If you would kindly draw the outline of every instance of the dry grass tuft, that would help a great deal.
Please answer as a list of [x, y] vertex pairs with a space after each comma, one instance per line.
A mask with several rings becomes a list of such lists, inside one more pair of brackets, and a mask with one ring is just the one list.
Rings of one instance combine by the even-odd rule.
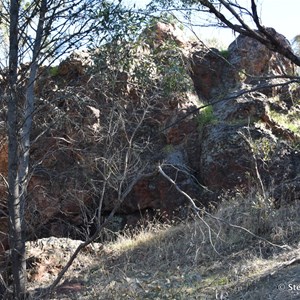
[[[184, 222], [177, 224], [162, 224], [158, 222], [153, 222], [135, 231], [127, 231], [119, 235], [116, 241], [107, 243], [102, 249], [90, 257], [90, 264], [78, 274], [67, 278], [70, 283], [75, 276], [80, 281], [83, 288], [73, 294], [64, 295], [57, 293], [53, 299], [204, 299], [214, 299], [231, 295], [230, 299], [240, 299], [242, 293], [256, 284], [262, 284], [269, 274], [278, 274], [282, 277], [281, 270], [283, 265], [296, 256], [300, 258], [298, 240], [300, 229], [300, 203], [298, 202], [275, 209], [270, 201], [265, 201], [259, 196], [252, 194], [247, 197], [239, 196], [234, 199], [224, 200], [211, 216], [203, 212], [201, 218], [195, 216]], [[277, 289], [268, 281], [269, 290], [264, 290], [264, 295], [270, 298]], [[229, 223], [246, 228], [251, 234], [244, 230], [232, 227]], [[289, 250], [278, 247], [273, 244], [291, 246]]]

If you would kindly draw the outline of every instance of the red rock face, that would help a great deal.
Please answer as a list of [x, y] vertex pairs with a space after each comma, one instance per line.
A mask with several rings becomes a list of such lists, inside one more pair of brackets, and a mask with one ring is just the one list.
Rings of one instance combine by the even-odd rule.
[[[245, 83], [257, 83], [258, 77], [265, 75], [277, 75], [294, 74], [295, 70], [293, 63], [278, 54], [271, 51], [258, 41], [248, 37], [240, 35], [229, 47], [225, 55], [216, 49], [192, 50], [192, 71], [191, 76], [194, 82], [195, 88], [199, 96], [207, 100], [223, 95], [242, 82]], [[280, 34], [273, 32], [273, 35], [283, 43], [287, 47], [291, 47], [288, 41]], [[277, 89], [273, 89], [270, 96], [275, 96], [274, 91]]]
[[195, 121], [194, 120], [192, 121], [184, 121], [182, 122], [178, 125], [176, 125], [168, 130], [166, 137], [167, 144], [178, 145], [184, 142], [184, 141], [188, 136], [197, 131], [197, 125]]
[[[141, 95], [134, 83], [130, 82], [131, 76], [125, 72], [117, 73], [120, 83], [114, 91], [114, 97], [106, 97], [101, 88], [102, 83], [96, 73], [87, 80], [80, 81], [87, 74], [84, 69], [88, 63], [76, 57], [62, 65], [57, 77], [50, 76], [49, 85], [46, 77], [37, 83], [41, 98], [37, 99], [37, 105], [49, 104], [47, 111], [35, 116], [32, 136], [37, 137], [47, 124], [51, 124], [50, 130], [31, 147], [31, 165], [38, 164], [32, 173], [29, 183], [26, 216], [28, 228], [28, 236], [35, 238], [52, 235], [58, 237], [76, 235], [95, 215], [101, 196], [104, 179], [105, 169], [100, 161], [107, 158], [107, 154], [114, 155], [114, 159], [121, 157], [121, 151], [128, 148], [127, 142], [136, 121], [145, 108], [143, 104], [144, 97], [149, 99], [149, 111], [137, 137], [139, 147], [149, 138], [152, 146], [138, 154], [138, 158], [149, 168], [151, 175], [142, 176], [135, 184], [117, 213], [127, 216], [128, 223], [137, 224], [142, 211], [151, 210], [159, 210], [166, 215], [170, 215], [181, 207], [188, 204], [186, 198], [181, 194], [163, 177], [154, 171], [157, 164], [163, 162], [165, 172], [187, 193], [199, 204], [207, 204], [211, 201], [216, 201], [221, 193], [226, 189], [233, 190], [237, 187], [251, 187], [254, 174], [253, 163], [253, 153], [242, 134], [251, 134], [251, 140], [259, 142], [261, 138], [265, 138], [273, 148], [269, 155], [275, 163], [266, 170], [264, 164], [259, 164], [259, 170], [265, 183], [271, 182], [274, 177], [279, 184], [282, 173], [288, 179], [297, 198], [298, 192], [295, 182], [299, 169], [299, 154], [290, 151], [288, 146], [282, 146], [281, 152], [276, 150], [281, 138], [286, 139], [286, 130], [279, 128], [269, 114], [269, 107], [275, 105], [268, 92], [256, 92], [212, 105], [214, 123], [209, 121], [198, 129], [200, 114], [191, 115], [189, 112], [199, 105], [197, 97], [190, 97], [194, 92], [152, 99], [152, 94]], [[293, 66], [254, 41], [241, 36], [229, 47], [228, 62], [218, 50], [204, 51], [201, 47], [193, 48], [174, 33], [172, 25], [157, 24], [155, 34], [160, 44], [167, 37], [171, 37], [180, 45], [185, 45], [186, 56], [191, 58], [191, 74], [197, 93], [201, 99], [209, 102], [238, 94], [242, 84], [250, 88], [255, 87], [254, 75], [280, 74], [292, 72]], [[112, 113], [118, 113], [115, 103], [121, 103], [120, 109], [126, 121], [118, 134], [114, 136], [113, 148], [109, 146], [110, 137], [107, 133], [110, 126], [118, 124], [119, 118], [109, 119]], [[112, 185], [107, 188], [102, 209], [107, 214], [116, 206], [118, 189]], [[0, 251], [7, 248], [7, 217], [0, 215]], [[0, 148], [0, 173], [7, 176], [7, 144], [5, 140]], [[5, 210], [6, 190], [4, 182], [0, 181], [1, 209]], [[282, 190], [287, 195], [289, 188], [281, 187], [276, 190], [279, 196]], [[76, 83], [69, 84], [62, 77], [76, 79]], [[119, 184], [120, 177], [113, 175], [113, 184]], [[283, 108], [286, 100], [292, 106], [294, 101], [288, 99], [281, 102]], [[105, 167], [114, 168], [115, 159]], [[254, 76], [242, 76], [244, 71]], [[263, 123], [262, 128], [256, 125], [258, 121]], [[293, 140], [297, 137], [289, 135]]]
[[170, 40], [174, 41], [177, 45], [182, 47], [185, 46], [188, 42], [184, 35], [183, 31], [179, 29], [176, 25], [164, 23], [162, 22], [158, 22], [151, 28], [151, 32], [150, 34], [155, 41], [158, 45], [163, 44], [166, 40]]
[[[229, 87], [232, 80], [224, 81], [224, 73], [230, 71], [227, 67], [228, 63], [217, 49], [205, 49], [198, 51], [194, 52], [192, 58], [192, 71], [191, 75], [194, 82], [195, 88], [200, 98], [205, 98], [203, 99], [208, 100], [213, 97], [218, 95], [220, 89], [224, 90], [226, 85]], [[230, 78], [230, 74], [228, 74], [228, 78]]]
[[[243, 71], [247, 74], [251, 76], [272, 75], [294, 74], [294, 67], [292, 63], [288, 60], [277, 54], [269, 50], [263, 45], [259, 42], [255, 40], [245, 36], [240, 36], [228, 47], [229, 55], [228, 60], [236, 70], [237, 77], [239, 72]], [[290, 46], [289, 42], [281, 35], [275, 32], [274, 37], [280, 39], [287, 47], [291, 47]], [[254, 79], [250, 77], [245, 81], [250, 81]]]
[[[278, 169], [286, 175], [280, 177], [294, 178], [298, 163], [287, 169], [283, 165], [291, 165], [285, 160], [276, 159], [276, 148], [280, 139], [288, 141], [295, 141], [300, 139], [295, 134], [277, 124], [270, 115], [269, 106], [281, 113], [293, 104], [288, 90], [285, 94], [286, 98], [281, 96], [283, 89], [279, 88], [264, 88], [255, 93], [246, 94], [231, 100], [213, 104], [213, 111], [215, 119], [214, 124], [207, 124], [201, 137], [200, 154], [198, 170], [202, 183], [211, 189], [220, 193], [225, 190], [233, 190], [237, 187], [242, 187], [246, 190], [255, 186], [254, 156], [246, 137], [252, 141], [252, 147], [260, 147], [262, 139], [273, 149], [268, 153], [270, 161], [270, 168], [274, 166], [273, 161], [277, 162], [276, 171], [267, 173], [261, 160], [263, 149], [256, 153], [256, 158], [259, 162], [258, 167], [264, 183], [268, 185], [272, 180], [279, 183]], [[228, 47], [228, 63], [224, 60], [221, 53], [214, 49], [209, 51], [195, 50], [192, 57], [193, 67], [192, 77], [198, 94], [201, 98], [209, 102], [237, 95], [242, 84], [247, 89], [255, 88], [257, 83], [267, 83], [259, 80], [259, 76], [293, 74], [295, 69], [293, 64], [279, 55], [272, 52], [259, 42], [244, 36], [240, 36]], [[290, 47], [289, 42], [281, 35], [270, 29], [274, 37], [286, 47]], [[281, 100], [280, 104], [274, 104], [274, 99], [269, 97], [279, 95]], [[281, 83], [285, 81], [273, 80], [272, 83]], [[262, 127], [257, 126], [257, 122], [263, 122]], [[294, 181], [291, 190], [296, 191]], [[288, 158], [292, 160], [292, 154]], [[295, 196], [297, 193], [291, 192]]]
[[253, 162], [251, 159], [251, 153], [242, 137], [237, 134], [238, 126], [234, 125], [220, 124], [215, 126], [208, 126], [205, 130], [203, 137], [204, 142], [203, 142], [201, 159], [200, 163], [202, 172], [201, 172], [204, 184], [214, 190], [224, 190], [233, 189], [233, 187], [247, 184], [249, 177], [253, 171]]
[[[188, 204], [186, 198], [176, 190], [172, 184], [160, 175], [161, 176], [153, 176], [139, 181], [127, 198], [122, 206], [125, 212], [129, 213], [129, 212], [133, 213], [137, 211], [142, 211], [147, 209], [160, 211], [164, 215], [172, 216], [178, 214], [179, 207], [184, 207]], [[191, 178], [186, 174], [179, 171], [173, 168], [168, 167], [164, 167], [165, 172], [173, 179], [177, 178], [177, 179], [181, 184], [181, 188], [185, 190], [191, 197], [195, 197], [199, 192], [198, 188], [192, 184]]]
[[5, 138], [1, 143], [0, 148], [0, 173], [5, 176], [7, 176], [8, 168], [8, 143]]

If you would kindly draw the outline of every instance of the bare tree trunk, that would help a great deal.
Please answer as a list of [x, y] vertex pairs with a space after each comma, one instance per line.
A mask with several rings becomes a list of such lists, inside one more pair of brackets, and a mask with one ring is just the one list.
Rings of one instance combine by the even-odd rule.
[[30, 137], [32, 126], [33, 115], [34, 113], [35, 99], [34, 84], [36, 80], [38, 67], [38, 57], [41, 49], [46, 11], [47, 11], [47, 0], [42, 0], [40, 8], [40, 14], [39, 19], [34, 45], [32, 62], [30, 66], [30, 71], [29, 78], [26, 90], [26, 94], [24, 108], [24, 122], [22, 125], [20, 141], [20, 154], [19, 161], [20, 159], [19, 174], [20, 197], [21, 199], [21, 214], [24, 215], [24, 211], [26, 199], [29, 169], [30, 142]]
[[8, 158], [8, 198], [9, 222], [9, 240], [11, 252], [11, 258], [13, 278], [13, 287], [14, 299], [24, 299], [26, 290], [26, 273], [25, 250], [25, 243], [23, 235], [23, 229], [24, 219], [21, 213], [21, 206], [19, 188], [19, 182], [18, 169], [19, 165], [18, 136], [18, 122], [17, 118], [18, 112], [17, 74], [18, 62], [18, 25], [19, 5], [17, 0], [10, 0], [10, 34], [9, 41], [10, 45], [9, 58], [9, 92], [8, 113], [7, 117], [8, 121], [8, 137], [9, 141]]

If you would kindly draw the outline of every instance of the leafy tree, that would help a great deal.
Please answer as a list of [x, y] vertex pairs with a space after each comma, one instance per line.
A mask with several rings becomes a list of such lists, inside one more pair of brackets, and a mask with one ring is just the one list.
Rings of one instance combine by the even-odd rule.
[[[100, 232], [110, 219], [138, 180], [145, 176], [153, 175], [152, 168], [145, 165], [141, 157], [149, 154], [152, 148], [150, 138], [151, 133], [159, 126], [156, 116], [158, 110], [164, 109], [166, 99], [170, 100], [169, 96], [186, 91], [188, 75], [185, 69], [185, 63], [179, 48], [170, 41], [163, 43], [157, 48], [152, 44], [153, 40], [147, 28], [152, 26], [158, 21], [152, 21], [131, 12], [125, 12], [116, 25], [111, 24], [110, 34], [106, 43], [101, 44], [97, 40], [91, 43], [94, 64], [90, 70], [90, 76], [87, 89], [97, 91], [98, 97], [91, 105], [96, 105], [100, 112], [101, 128], [93, 133], [86, 132], [81, 128], [81, 134], [84, 138], [84, 142], [73, 141], [77, 150], [82, 146], [89, 149], [84, 152], [84, 164], [95, 170], [97, 178], [90, 176], [86, 184], [95, 197], [95, 207], [82, 207], [82, 214], [86, 220], [87, 225], [92, 221], [96, 228], [95, 233], [89, 232], [88, 226], [82, 230], [85, 240], [77, 249], [57, 278], [46, 291], [51, 293], [75, 258], [79, 251], [98, 238]], [[101, 215], [104, 199], [108, 198], [111, 199], [113, 208], [109, 216], [103, 224]], [[68, 119], [60, 122], [57, 126], [68, 127]], [[177, 80], [181, 83], [171, 89], [170, 85]], [[90, 140], [97, 141], [96, 145], [85, 145]], [[70, 193], [67, 197], [75, 197]], [[145, 175], [146, 170], [151, 173]]]
[[8, 150], [8, 197], [7, 201], [9, 216], [9, 241], [11, 252], [11, 259], [13, 278], [13, 299], [26, 299], [26, 275], [24, 226], [25, 226], [24, 213], [29, 175], [29, 165], [32, 123], [35, 112], [35, 101], [36, 96], [34, 86], [39, 75], [38, 71], [40, 65], [57, 61], [58, 58], [75, 49], [84, 46], [93, 38], [101, 41], [108, 37], [111, 24], [116, 21], [120, 14], [119, 10], [121, 6], [120, 1], [115, 4], [107, 1], [87, 0], [55, 0], [21, 1], [16, 0], [6, 1], [2, 0], [0, 4], [0, 14], [4, 31], [2, 35], [6, 36], [6, 28], [8, 36], [9, 62], [6, 74], [8, 84], [4, 95], [7, 102], [7, 131], [9, 143]]

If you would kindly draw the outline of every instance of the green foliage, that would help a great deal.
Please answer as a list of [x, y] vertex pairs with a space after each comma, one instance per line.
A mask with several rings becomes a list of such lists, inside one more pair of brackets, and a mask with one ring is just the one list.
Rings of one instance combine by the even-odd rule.
[[198, 129], [201, 130], [207, 125], [212, 123], [216, 122], [216, 118], [213, 113], [213, 109], [212, 105], [208, 105], [210, 106], [207, 106], [201, 110], [199, 116], [197, 117]]
[[160, 48], [154, 51], [154, 57], [157, 68], [158, 74], [160, 78], [160, 86], [164, 95], [167, 96], [173, 93], [177, 93], [189, 91], [192, 86], [191, 80], [187, 72], [187, 66], [185, 62], [180, 48], [172, 41], [166, 41]]
[[299, 94], [300, 88], [300, 84], [295, 82], [295, 83], [290, 84], [289, 87], [289, 92], [292, 99], [294, 105], [296, 105], [300, 104], [300, 98]]
[[158, 20], [159, 20], [166, 23], [171, 24], [175, 26], [178, 26], [181, 30], [185, 30], [184, 29], [183, 23], [182, 25], [178, 20], [174, 15], [174, 14], [167, 12], [166, 13], [162, 13], [159, 18]]
[[163, 149], [163, 151], [165, 154], [169, 154], [173, 152], [174, 150], [174, 146], [170, 144], [168, 145], [166, 145]]
[[[95, 55], [95, 70], [101, 75], [103, 83], [109, 84], [111, 86], [114, 82], [117, 89], [118, 83], [118, 73], [125, 72], [128, 79], [135, 87], [144, 90], [155, 90], [165, 97], [178, 93], [189, 91], [193, 86], [192, 81], [187, 71], [188, 67], [181, 49], [173, 40], [160, 41], [158, 46], [153, 41], [153, 27], [159, 19], [153, 18], [141, 20], [140, 16], [136, 16], [135, 22], [140, 26], [132, 26], [132, 22], [122, 24], [127, 27], [121, 31], [118, 29], [109, 42], [104, 45], [100, 45], [99, 49]], [[120, 35], [122, 31], [125, 35]]]
[[259, 139], [254, 141], [252, 146], [253, 152], [255, 156], [263, 160], [261, 161], [267, 162], [265, 161], [270, 161], [272, 157], [272, 153], [274, 152], [275, 147], [275, 143], [271, 143], [273, 142], [269, 139], [265, 137]]
[[49, 73], [51, 77], [54, 77], [58, 75], [58, 68], [59, 70], [58, 66], [54, 66], [49, 68]]
[[300, 115], [298, 111], [299, 110], [293, 110], [291, 109], [287, 114], [281, 113], [279, 113], [273, 110], [270, 111], [270, 114], [273, 120], [281, 126], [285, 128], [290, 130], [296, 134], [300, 135]]
[[224, 49], [220, 51], [220, 55], [226, 59], [228, 59], [229, 55], [229, 51], [226, 49]]

